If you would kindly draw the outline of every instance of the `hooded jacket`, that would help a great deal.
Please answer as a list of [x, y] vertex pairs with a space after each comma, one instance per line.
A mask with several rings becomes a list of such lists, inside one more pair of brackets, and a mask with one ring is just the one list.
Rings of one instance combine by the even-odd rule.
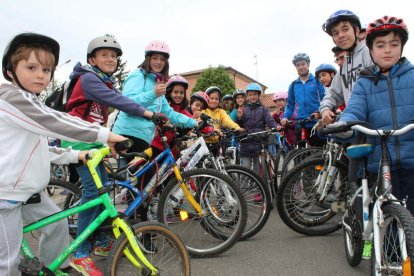
[[[341, 116], [340, 121], [363, 121], [367, 122], [377, 129], [398, 129], [408, 124], [410, 120], [414, 119], [414, 66], [406, 59], [402, 58], [399, 64], [394, 66], [388, 76], [381, 75], [374, 71], [374, 67], [370, 67], [362, 71], [359, 78], [354, 87], [351, 97], [345, 110]], [[390, 138], [387, 143], [392, 163], [392, 169], [403, 168], [410, 169], [414, 169], [414, 132], [412, 131], [403, 135]], [[369, 157], [368, 170], [371, 172], [376, 172], [378, 168], [381, 155], [381, 147], [380, 138], [374, 137], [368, 137], [368, 142], [374, 145], [374, 151]]]
[[[164, 95], [157, 97], [154, 90], [156, 82], [156, 76], [152, 72], [147, 75], [143, 69], [139, 68], [129, 74], [125, 81], [123, 89], [123, 95], [140, 104], [152, 112], [157, 112], [164, 113], [170, 120], [174, 124], [181, 124], [187, 128], [191, 128], [196, 125], [196, 121], [193, 119], [183, 114], [174, 111], [170, 106]], [[113, 132], [123, 135], [127, 135], [141, 139], [150, 144], [155, 135], [155, 126], [152, 121], [131, 115], [121, 110], [113, 128]]]
[[[219, 130], [222, 128], [234, 129], [236, 130], [240, 129], [240, 126], [232, 120], [224, 109], [217, 107], [219, 108], [213, 109], [208, 108], [204, 110], [203, 109], [203, 113], [209, 115], [212, 120], [213, 118], [213, 126], [215, 130]], [[217, 136], [212, 136], [205, 138], [206, 143], [212, 144], [213, 143], [217, 143], [220, 139], [220, 137], [216, 135]]]
[[[1, 84], [0, 89], [0, 161], [0, 199], [20, 201], [25, 201], [33, 194], [41, 191], [47, 186], [50, 176], [50, 157], [47, 137], [74, 141], [79, 140], [90, 142], [98, 141], [102, 143], [107, 141], [109, 134], [109, 130], [98, 125], [93, 125], [71, 115], [54, 110], [44, 105], [35, 94], [22, 90], [11, 84]], [[77, 160], [77, 152], [73, 151], [71, 155], [68, 150], [67, 161], [73, 162]], [[59, 154], [59, 150], [52, 150]]]
[[337, 107], [338, 107], [344, 103], [347, 105], [351, 95], [353, 88], [362, 69], [366, 68], [373, 65], [373, 63], [369, 51], [369, 49], [366, 45], [364, 40], [357, 45], [355, 49], [346, 59], [346, 61], [341, 68], [339, 72], [335, 76], [332, 81], [331, 85], [328, 91], [322, 101], [319, 108], [320, 114], [325, 110], [332, 110]]
[[[243, 109], [243, 116], [238, 122], [241, 127], [245, 129], [248, 134], [257, 132], [265, 130], [266, 126], [272, 128], [276, 128], [277, 124], [270, 114], [269, 110], [265, 107], [260, 102], [252, 103], [254, 104], [248, 103]], [[248, 156], [257, 156], [261, 151], [261, 141], [253, 140], [248, 140], [240, 142], [240, 151], [241, 157]], [[268, 143], [265, 139], [264, 143]]]

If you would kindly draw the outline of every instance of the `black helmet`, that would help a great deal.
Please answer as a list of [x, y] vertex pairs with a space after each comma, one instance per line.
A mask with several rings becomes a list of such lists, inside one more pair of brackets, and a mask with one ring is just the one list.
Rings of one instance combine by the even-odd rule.
[[[2, 69], [3, 75], [6, 80], [13, 81], [7, 74], [7, 70], [14, 72], [13, 71], [11, 60], [11, 55], [22, 45], [38, 45], [47, 46], [51, 51], [55, 58], [55, 62], [54, 66], [56, 67], [59, 61], [59, 56], [60, 48], [59, 43], [55, 40], [47, 36], [39, 34], [27, 32], [26, 33], [22, 33], [15, 36], [9, 43], [6, 47], [3, 55], [2, 64]], [[53, 71], [52, 74], [53, 77]]]

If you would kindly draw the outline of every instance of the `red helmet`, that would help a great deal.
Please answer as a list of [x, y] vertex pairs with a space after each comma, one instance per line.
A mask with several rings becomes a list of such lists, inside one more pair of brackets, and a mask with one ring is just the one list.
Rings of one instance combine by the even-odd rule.
[[152, 41], [146, 46], [145, 51], [145, 56], [146, 56], [153, 53], [160, 53], [166, 55], [167, 58], [169, 58], [170, 54], [170, 49], [168, 45], [165, 42], [161, 41], [156, 40]]
[[199, 92], [195, 92], [191, 97], [191, 102], [192, 104], [195, 99], [197, 99], [204, 103], [204, 109], [208, 107], [208, 104], [210, 100], [210, 98], [206, 93], [202, 91], [197, 91]]
[[385, 16], [374, 21], [368, 25], [366, 32], [367, 36], [366, 41], [369, 48], [372, 48], [373, 41], [376, 36], [375, 34], [382, 31], [388, 31], [386, 30], [398, 32], [401, 36], [402, 44], [404, 46], [408, 39], [408, 29], [402, 18], [395, 17]]

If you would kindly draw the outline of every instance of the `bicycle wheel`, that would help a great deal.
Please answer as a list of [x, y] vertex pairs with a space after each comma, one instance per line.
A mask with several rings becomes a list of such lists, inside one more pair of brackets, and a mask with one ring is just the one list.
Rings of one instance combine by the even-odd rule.
[[247, 221], [246, 226], [240, 240], [245, 240], [252, 237], [262, 229], [266, 223], [269, 217], [271, 209], [270, 204], [271, 206], [269, 191], [264, 182], [255, 172], [245, 167], [238, 165], [229, 165], [224, 167], [228, 174], [240, 189], [246, 202], [247, 208]]
[[288, 153], [284, 150], [280, 149], [278, 153], [275, 160], [275, 169], [276, 171], [273, 183], [276, 196], [279, 191], [279, 187], [281, 183], [281, 180], [283, 176], [282, 171], [283, 173], [283, 166], [285, 158]]
[[325, 160], [321, 158], [307, 160], [290, 172], [282, 181], [279, 192], [277, 196], [277, 208], [280, 216], [283, 221], [288, 227], [297, 232], [309, 236], [329, 234], [338, 230], [341, 228], [341, 216], [333, 208], [334, 204], [340, 206], [344, 204], [345, 186], [347, 182], [347, 170], [346, 166], [337, 161], [338, 172], [332, 177], [333, 181], [326, 196], [320, 201], [320, 194], [315, 184], [316, 181], [325, 164]]
[[284, 160], [282, 168], [282, 176], [286, 175], [303, 161], [308, 158], [320, 158], [323, 152], [323, 148], [319, 147], [310, 147], [308, 148], [303, 148], [295, 149], [291, 151], [289, 151]]
[[[163, 224], [155, 221], [148, 221], [137, 224], [133, 226], [139, 244], [142, 251], [149, 262], [159, 270], [159, 275], [165, 275], [190, 276], [190, 259], [184, 244], [178, 236]], [[113, 244], [112, 248], [109, 255], [106, 260], [107, 266], [105, 270], [105, 275], [149, 275], [147, 268], [141, 271], [133, 264], [129, 260], [123, 253], [125, 249], [129, 248], [129, 250], [133, 255], [133, 251], [125, 234], [122, 234]]]
[[414, 258], [414, 220], [410, 212], [403, 206], [399, 204], [387, 204], [382, 206], [384, 218], [384, 224], [380, 226], [379, 237], [374, 237], [374, 241], [378, 239], [380, 247], [377, 252], [380, 252], [380, 267], [376, 266], [375, 259], [375, 250], [373, 245], [373, 248], [371, 262], [371, 275], [407, 275], [407, 271], [414, 272], [414, 268], [413, 264]]
[[[57, 205], [60, 209], [64, 210], [69, 208], [74, 207], [80, 204], [81, 190], [79, 187], [74, 184], [69, 182], [65, 182], [58, 180], [50, 180], [49, 184], [48, 184], [47, 188], [53, 189], [55, 191], [53, 195], [49, 196]], [[76, 238], [77, 232], [77, 214], [68, 217], [69, 227], [69, 232], [72, 238]]]
[[160, 198], [158, 208], [158, 219], [162, 222], [166, 223], [185, 243], [190, 254], [196, 257], [210, 257], [219, 255], [232, 247], [240, 238], [246, 225], [247, 215], [247, 207], [241, 192], [231, 178], [217, 171], [209, 169], [193, 169], [182, 174], [184, 181], [203, 210], [203, 214], [199, 215], [193, 208], [184, 195], [176, 179], [174, 177], [163, 191]]
[[[68, 166], [66, 165], [62, 165], [54, 164], [52, 163], [50, 167], [50, 179], [52, 180], [56, 180], [67, 181], [69, 174]], [[48, 191], [49, 193], [49, 190]]]
[[[352, 266], [356, 266], [361, 262], [362, 258], [364, 243], [362, 235], [363, 229], [362, 199], [362, 198], [359, 194], [352, 203], [352, 205], [348, 206], [346, 216], [344, 216], [344, 223], [343, 227], [345, 250], [346, 258], [348, 263]], [[357, 191], [357, 187], [355, 186], [349, 188], [352, 195]]]

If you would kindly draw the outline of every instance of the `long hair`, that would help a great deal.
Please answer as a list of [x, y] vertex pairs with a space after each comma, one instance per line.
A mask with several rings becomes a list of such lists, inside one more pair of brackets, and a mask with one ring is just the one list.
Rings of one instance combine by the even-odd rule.
[[[152, 72], [151, 70], [150, 63], [150, 59], [153, 54], [155, 54], [156, 53], [151, 53], [147, 55], [146, 54], [144, 61], [137, 67], [143, 69], [145, 72], [146, 77], [148, 74]], [[160, 73], [163, 77], [164, 81], [167, 81], [169, 76], [169, 61], [167, 57], [165, 55], [166, 59], [166, 63], [163, 69]]]

